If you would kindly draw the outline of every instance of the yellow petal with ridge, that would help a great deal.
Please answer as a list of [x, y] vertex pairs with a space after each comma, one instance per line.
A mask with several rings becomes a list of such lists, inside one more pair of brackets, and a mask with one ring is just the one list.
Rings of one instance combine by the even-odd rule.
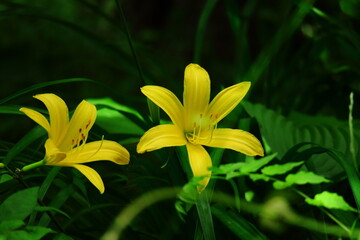
[[229, 87], [224, 89], [216, 95], [209, 105], [208, 109], [207, 110], [207, 115], [211, 114], [216, 117], [216, 122], [218, 122], [231, 112], [240, 102], [244, 97], [248, 91], [250, 87], [251, 83], [249, 82], [242, 82]]
[[211, 147], [231, 149], [240, 152], [249, 156], [254, 156], [258, 155], [260, 156], [264, 156], [264, 151], [262, 146], [259, 140], [255, 136], [248, 132], [242, 130], [236, 129], [218, 128], [220, 129], [214, 129], [210, 142], [204, 142], [203, 145]]
[[96, 119], [97, 111], [95, 105], [83, 100], [77, 107], [69, 123], [65, 136], [59, 146], [59, 149], [66, 152], [71, 150], [72, 147], [84, 142], [87, 138], [89, 131], [93, 125]]
[[145, 86], [141, 88], [141, 92], [147, 97], [154, 103], [162, 109], [163, 109], [165, 113], [169, 116], [172, 122], [176, 125], [181, 128], [183, 128], [184, 124], [183, 123], [183, 107], [181, 103], [177, 97], [169, 90], [163, 87], [157, 86]]
[[137, 153], [143, 153], [147, 151], [151, 151], [159, 149], [164, 147], [177, 146], [181, 146], [185, 145], [187, 141], [182, 130], [176, 125], [165, 124], [163, 125], [159, 125], [152, 128], [147, 131], [141, 138], [137, 146]]
[[208, 74], [205, 69], [196, 64], [190, 64], [185, 68], [184, 81], [184, 89], [183, 98], [184, 110], [185, 114], [184, 118], [186, 122], [185, 130], [190, 131], [193, 127], [193, 118], [198, 118], [199, 114], [204, 114], [209, 103], [210, 95], [210, 79]]
[[48, 110], [50, 119], [50, 128], [49, 137], [51, 137], [56, 145], [59, 145], [63, 138], [65, 134], [66, 130], [68, 126], [69, 116], [68, 109], [66, 104], [61, 98], [54, 94], [50, 93], [45, 93], [47, 94], [38, 94], [33, 97], [43, 102]]
[[20, 111], [27, 115], [30, 118], [45, 129], [48, 133], [49, 135], [50, 133], [50, 125], [47, 119], [40, 113], [34, 110], [26, 108], [22, 107], [24, 108], [20, 108]]
[[186, 146], [188, 154], [190, 164], [194, 177], [199, 177], [204, 176], [204, 178], [198, 182], [202, 185], [198, 187], [198, 191], [200, 192], [204, 190], [210, 180], [211, 172], [208, 168], [212, 167], [212, 162], [210, 157], [208, 153], [204, 148], [204, 147], [200, 145], [195, 145], [187, 142]]
[[65, 165], [74, 164], [85, 163], [104, 160], [111, 161], [117, 164], [122, 165], [128, 164], [130, 159], [130, 155], [128, 151], [122, 146], [118, 143], [113, 141], [105, 140], [101, 140], [103, 141], [98, 141], [87, 143], [86, 144], [73, 149], [67, 153], [67, 157], [58, 164]]

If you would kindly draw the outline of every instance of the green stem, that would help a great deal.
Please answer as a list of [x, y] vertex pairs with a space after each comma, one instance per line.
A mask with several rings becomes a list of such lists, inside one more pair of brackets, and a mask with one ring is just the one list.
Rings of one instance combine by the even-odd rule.
[[207, 191], [202, 191], [204, 192], [199, 193], [196, 200], [196, 206], [203, 234], [204, 240], [216, 240], [215, 235], [212, 216], [209, 199], [207, 195]]
[[349, 124], [349, 128], [350, 144], [350, 151], [354, 165], [355, 168], [358, 173], [358, 164], [356, 160], [355, 150], [354, 145], [354, 140], [353, 123], [353, 117], [352, 115], [354, 102], [353, 97], [353, 92], [351, 92], [349, 98], [350, 98], [349, 111], [349, 116], [348, 120]]
[[227, 180], [229, 181], [233, 189], [234, 193], [235, 201], [237, 210], [240, 212], [240, 207], [241, 203], [240, 200], [239, 191], [234, 180], [232, 179]]
[[119, 2], [118, 0], [115, 0], [116, 5], [119, 11], [124, 27], [127, 38], [128, 43], [135, 62], [137, 67], [140, 79], [142, 86], [146, 85], [146, 81], [144, 76], [140, 62], [134, 47], [132, 39], [130, 33], [125, 16], [122, 6]]
[[25, 166], [20, 170], [23, 172], [25, 172], [37, 167], [41, 166], [45, 164], [44, 161], [45, 160], [41, 160], [39, 161]]

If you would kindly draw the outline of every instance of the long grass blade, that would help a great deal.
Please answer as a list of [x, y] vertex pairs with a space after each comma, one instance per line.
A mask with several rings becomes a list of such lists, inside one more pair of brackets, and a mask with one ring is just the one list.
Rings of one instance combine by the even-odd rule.
[[208, 21], [213, 10], [217, 2], [217, 0], [208, 0], [206, 3], [204, 8], [199, 19], [195, 39], [194, 59], [194, 63], [200, 63], [201, 61], [201, 56], [203, 44], [204, 43], [205, 33]]
[[96, 81], [90, 79], [84, 78], [72, 78], [68, 79], [65, 79], [52, 81], [35, 84], [29, 87], [19, 91], [15, 93], [10, 96], [0, 100], [0, 104], [1, 104], [5, 103], [22, 95], [38, 89], [53, 85], [69, 83], [80, 82], [87, 82], [96, 83]]

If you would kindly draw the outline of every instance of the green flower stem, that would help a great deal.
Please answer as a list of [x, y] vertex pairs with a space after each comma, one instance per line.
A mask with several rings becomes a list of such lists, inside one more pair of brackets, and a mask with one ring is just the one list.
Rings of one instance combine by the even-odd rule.
[[37, 162], [24, 166], [21, 170], [23, 172], [25, 172], [37, 167], [44, 165], [45, 163], [44, 159], [42, 160], [41, 160]]

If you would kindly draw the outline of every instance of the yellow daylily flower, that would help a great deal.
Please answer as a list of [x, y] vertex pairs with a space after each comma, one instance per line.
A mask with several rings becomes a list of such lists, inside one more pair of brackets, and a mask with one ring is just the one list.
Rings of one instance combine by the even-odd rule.
[[[118, 143], [113, 141], [104, 140], [87, 143], [88, 134], [96, 119], [97, 111], [95, 106], [84, 100], [78, 105], [69, 122], [69, 112], [66, 104], [61, 98], [54, 94], [40, 94], [33, 97], [44, 103], [49, 113], [50, 123], [45, 116], [38, 112], [28, 108], [21, 108], [20, 110], [45, 129], [48, 133], [48, 138], [45, 144], [46, 153], [44, 160], [40, 161], [41, 164], [66, 167], [73, 167], [80, 171], [102, 194], [105, 189], [103, 182], [99, 174], [93, 169], [82, 164], [85, 163], [102, 160], [108, 160], [120, 165], [128, 164], [130, 156], [128, 151]], [[26, 171], [30, 165], [23, 167], [22, 171]]]
[[250, 82], [243, 82], [224, 89], [209, 103], [210, 99], [210, 79], [208, 74], [205, 69], [196, 64], [190, 64], [185, 68], [184, 82], [183, 105], [175, 95], [167, 89], [159, 86], [145, 86], [141, 88], [142, 93], [167, 113], [173, 123], [155, 126], [146, 132], [141, 138], [137, 146], [137, 152], [141, 153], [158, 149], [165, 147], [186, 145], [190, 164], [194, 177], [207, 176], [199, 183], [203, 186], [198, 188], [199, 192], [205, 189], [210, 179], [211, 172], [209, 169], [212, 165], [211, 158], [203, 146], [232, 149], [250, 156], [263, 156], [264, 152], [263, 148], [259, 140], [254, 136], [248, 132], [237, 129], [217, 128], [217, 124], [221, 120], [234, 109], [243, 98], [250, 88]]

